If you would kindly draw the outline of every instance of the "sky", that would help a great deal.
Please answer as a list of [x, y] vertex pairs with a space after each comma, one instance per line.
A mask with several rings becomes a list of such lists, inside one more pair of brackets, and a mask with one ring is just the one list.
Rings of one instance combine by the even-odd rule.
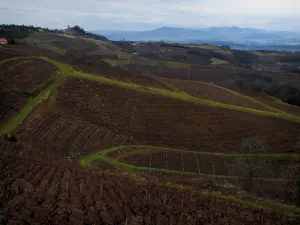
[[148, 30], [158, 28], [163, 26], [191, 28], [199, 28], [215, 26], [233, 26], [259, 28], [270, 30], [287, 30], [300, 32], [300, 0], [82, 0], [0, 0], [0, 23], [11, 24], [16, 24], [37, 25], [42, 27], [57, 28], [61, 29], [69, 26], [78, 25], [87, 30]]

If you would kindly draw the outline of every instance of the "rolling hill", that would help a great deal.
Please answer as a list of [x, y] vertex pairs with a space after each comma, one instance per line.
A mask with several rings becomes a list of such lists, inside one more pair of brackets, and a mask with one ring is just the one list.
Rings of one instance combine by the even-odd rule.
[[[162, 41], [184, 43], [202, 43], [222, 45], [228, 45], [234, 48], [245, 49], [259, 49], [260, 47], [263, 49], [268, 48], [271, 50], [276, 49], [280, 46], [286, 46], [286, 50], [290, 47], [295, 50], [299, 50], [300, 40], [300, 34], [295, 32], [275, 31], [268, 31], [259, 29], [232, 27], [213, 27], [197, 29], [178, 28], [168, 27], [162, 27], [157, 29], [146, 31], [131, 31], [121, 32], [113, 31], [106, 33], [106, 37], [112, 40], [118, 41], [122, 40], [131, 41]], [[93, 32], [101, 34], [101, 30]]]
[[[236, 56], [234, 51], [213, 46], [191, 46], [154, 43], [140, 46], [139, 53], [146, 49], [158, 54], [161, 59], [135, 53], [136, 43], [118, 43], [70, 33], [54, 33], [42, 31], [28, 34], [24, 45], [8, 45], [0, 48], [0, 120], [0, 219], [0, 224], [140, 224], [272, 224], [293, 225], [299, 223], [298, 191], [300, 116], [298, 108], [251, 89], [234, 86], [231, 81], [244, 80], [249, 84], [255, 81], [273, 82], [270, 76], [281, 82], [288, 78], [279, 71], [266, 74], [249, 67], [240, 67], [233, 59], [243, 56], [251, 54], [261, 54], [254, 59], [264, 56], [270, 60], [276, 60], [266, 53], [241, 53]], [[190, 54], [204, 54], [210, 65], [190, 64], [189, 58], [169, 59], [175, 55], [187, 56], [186, 47], [193, 50]], [[217, 51], [219, 57], [230, 56], [225, 65], [216, 63], [216, 59], [209, 61]]]

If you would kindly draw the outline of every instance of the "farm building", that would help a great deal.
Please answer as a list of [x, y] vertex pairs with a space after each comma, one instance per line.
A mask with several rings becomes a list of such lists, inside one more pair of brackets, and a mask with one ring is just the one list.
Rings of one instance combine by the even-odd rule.
[[0, 44], [8, 44], [8, 42], [6, 38], [0, 38]]

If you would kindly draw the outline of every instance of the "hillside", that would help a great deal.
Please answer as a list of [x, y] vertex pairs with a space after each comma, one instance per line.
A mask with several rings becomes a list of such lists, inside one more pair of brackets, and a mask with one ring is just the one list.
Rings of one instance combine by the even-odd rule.
[[[141, 224], [272, 224], [293, 225], [299, 223], [299, 159], [300, 116], [298, 108], [282, 101], [296, 103], [299, 78], [297, 72], [289, 72], [277, 62], [287, 61], [289, 69], [297, 67], [297, 55], [289, 53], [236, 51], [224, 46], [171, 44], [160, 42], [139, 43], [102, 40], [69, 30], [64, 33], [43, 31], [29, 33], [24, 40], [24, 44], [6, 45], [0, 48], [0, 169], [0, 186], [3, 193], [0, 197], [0, 224]], [[281, 101], [269, 95], [274, 89]]]
[[[284, 50], [293, 49], [299, 51], [300, 39], [300, 34], [298, 33], [279, 31], [268, 31], [259, 29], [232, 27], [213, 27], [197, 29], [178, 28], [168, 27], [162, 27], [157, 29], [146, 31], [133, 31], [119, 32], [117, 31], [105, 32], [107, 37], [111, 40], [118, 41], [122, 40], [131, 41], [163, 41], [183, 43], [202, 43], [222, 45], [227, 45], [237, 49], [255, 49]], [[101, 30], [93, 32], [101, 34]]]

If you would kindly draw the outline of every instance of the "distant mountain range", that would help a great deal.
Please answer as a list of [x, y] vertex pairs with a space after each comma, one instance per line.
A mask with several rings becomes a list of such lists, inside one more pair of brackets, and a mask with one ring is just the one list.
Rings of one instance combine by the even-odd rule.
[[231, 45], [254, 46], [260, 45], [277, 46], [287, 45], [288, 46], [296, 46], [300, 48], [300, 33], [285, 31], [268, 31], [260, 29], [233, 27], [213, 27], [197, 29], [178, 28], [166, 27], [162, 27], [154, 30], [144, 31], [134, 31], [102, 30], [94, 31], [92, 32], [104, 35], [109, 39], [116, 41], [124, 40], [129, 41], [162, 41], [184, 43], [204, 43], [211, 44], [222, 43]]

